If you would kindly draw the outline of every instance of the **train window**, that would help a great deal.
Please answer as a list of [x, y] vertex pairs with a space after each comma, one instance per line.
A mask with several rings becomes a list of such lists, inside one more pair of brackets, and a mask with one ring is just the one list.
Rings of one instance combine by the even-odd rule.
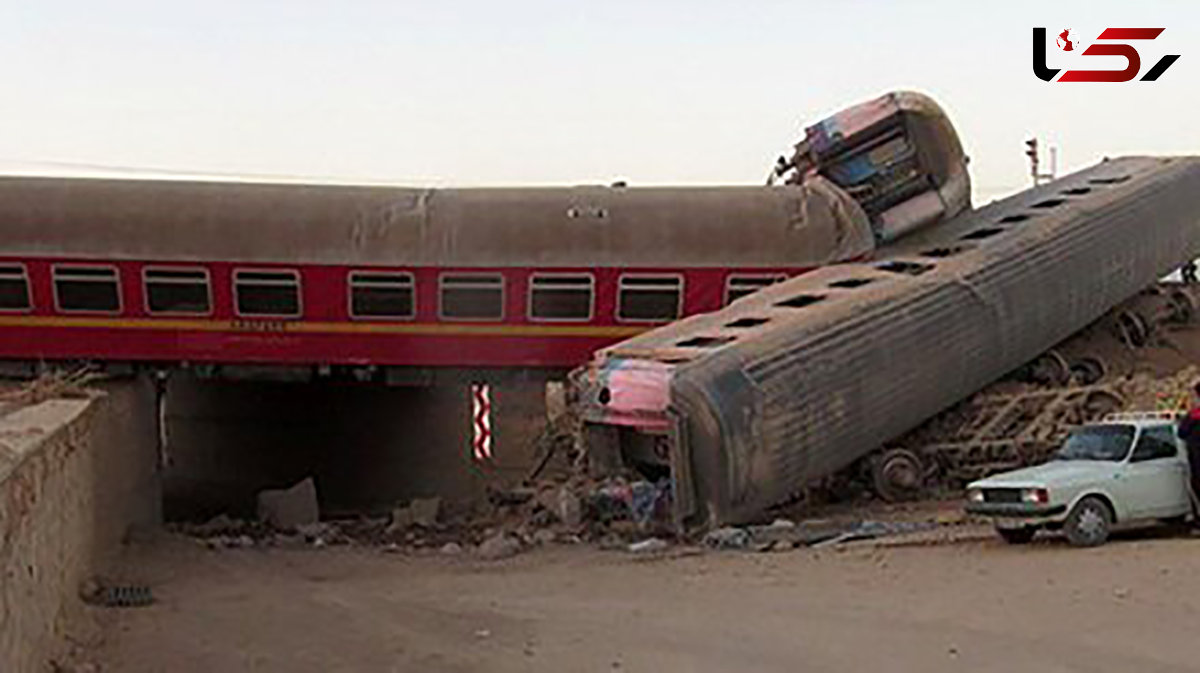
[[1003, 232], [1005, 229], [998, 227], [986, 227], [975, 230], [960, 237], [960, 240], [980, 240], [991, 237]]
[[54, 266], [53, 271], [54, 289], [58, 311], [70, 312], [119, 313], [121, 306], [117, 270], [111, 267], [89, 266]]
[[260, 270], [236, 270], [234, 276], [235, 304], [236, 312], [240, 315], [270, 316], [279, 317], [295, 317], [301, 315], [299, 273], [293, 270], [276, 271]]
[[680, 315], [682, 299], [683, 279], [677, 275], [630, 275], [622, 275], [619, 280], [619, 291], [617, 313], [618, 319], [629, 321], [665, 321], [677, 319]]
[[738, 299], [771, 285], [787, 279], [786, 274], [730, 274], [727, 279], [725, 304], [729, 304]]
[[970, 246], [957, 246], [934, 248], [920, 252], [921, 256], [936, 258], [944, 258], [953, 256], [971, 249]]
[[414, 279], [411, 273], [377, 272], [354, 271], [349, 276], [350, 296], [350, 316], [358, 318], [412, 318], [415, 314]]
[[149, 313], [189, 314], [208, 314], [211, 310], [210, 286], [208, 270], [193, 268], [146, 268], [143, 273], [146, 296], [146, 308]]
[[531, 277], [529, 295], [529, 317], [533, 320], [586, 321], [592, 319], [592, 311], [594, 288], [594, 280], [592, 274], [536, 274]]
[[899, 260], [895, 260], [879, 264], [876, 268], [893, 273], [917, 276], [934, 269], [934, 265], [930, 264]]
[[825, 297], [822, 295], [800, 294], [778, 302], [774, 305], [789, 308], [802, 308], [824, 301]]
[[441, 316], [446, 319], [455, 320], [500, 320], [504, 314], [504, 279], [500, 273], [448, 273], [440, 276], [440, 300]]
[[874, 279], [870, 278], [849, 278], [829, 283], [829, 287], [833, 288], [848, 289], [852, 289], [863, 286], [874, 282]]
[[692, 348], [714, 348], [735, 341], [737, 337], [731, 336], [697, 336], [691, 338], [679, 341], [675, 345], [679, 347]]
[[1050, 198], [1034, 204], [1030, 207], [1043, 209], [1056, 207], [1067, 201], [1066, 199], [1058, 198]]
[[17, 264], [0, 265], [0, 311], [24, 311], [31, 309], [31, 304], [27, 278], [24, 266]]

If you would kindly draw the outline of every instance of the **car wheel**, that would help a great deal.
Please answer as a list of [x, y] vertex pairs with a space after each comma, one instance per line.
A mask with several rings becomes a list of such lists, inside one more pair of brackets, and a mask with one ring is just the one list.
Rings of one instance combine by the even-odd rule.
[[1033, 539], [1037, 531], [1035, 527], [1009, 528], [1003, 528], [997, 527], [996, 530], [1000, 537], [1006, 542], [1010, 544], [1027, 544]]
[[1113, 514], [1106, 503], [1092, 495], [1081, 500], [1070, 513], [1064, 525], [1064, 530], [1069, 542], [1076, 546], [1095, 546], [1103, 544], [1108, 538], [1113, 520]]

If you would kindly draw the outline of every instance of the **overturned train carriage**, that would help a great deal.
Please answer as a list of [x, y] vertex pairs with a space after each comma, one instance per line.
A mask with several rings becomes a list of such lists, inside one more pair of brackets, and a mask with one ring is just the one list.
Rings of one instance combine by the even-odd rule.
[[671, 470], [676, 523], [685, 530], [752, 519], [815, 480], [835, 472], [1038, 355], [1200, 252], [1200, 158], [1132, 158], [1113, 160], [958, 217], [884, 250], [877, 262], [832, 266], [755, 293], [721, 310], [659, 328], [601, 351], [583, 376], [584, 413], [593, 447], [601, 458], [619, 450], [627, 461]]

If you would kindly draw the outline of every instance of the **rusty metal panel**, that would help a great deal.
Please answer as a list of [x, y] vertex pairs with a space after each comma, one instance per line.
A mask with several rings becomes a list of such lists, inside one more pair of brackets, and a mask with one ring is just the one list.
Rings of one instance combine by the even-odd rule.
[[[674, 433], [685, 432], [690, 465], [675, 482], [694, 506], [676, 513], [681, 524], [689, 527], [748, 520], [818, 478], [842, 468], [1036, 356], [1200, 252], [1200, 158], [1133, 158], [1116, 159], [961, 216], [887, 249], [876, 263], [833, 266], [771, 287], [740, 300], [722, 311], [694, 317], [637, 337], [604, 351], [604, 358], [645, 358], [671, 362], [670, 396]], [[812, 302], [792, 302], [797, 296], [820, 297]]]

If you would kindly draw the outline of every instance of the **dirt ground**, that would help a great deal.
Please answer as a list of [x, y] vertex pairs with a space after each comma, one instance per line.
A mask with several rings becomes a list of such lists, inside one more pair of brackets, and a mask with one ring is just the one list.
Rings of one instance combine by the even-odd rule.
[[191, 540], [172, 536], [131, 550], [122, 574], [150, 583], [159, 602], [148, 608], [103, 611], [107, 635], [93, 654], [102, 670], [129, 673], [480, 671], [1088, 671], [1191, 671], [1200, 668], [1197, 616], [1200, 605], [1200, 537], [1157, 533], [1126, 535], [1099, 549], [1076, 550], [1053, 538], [1020, 549], [979, 534], [952, 545], [883, 547], [870, 545], [770, 553], [729, 552], [647, 557], [580, 546], [551, 546], [495, 563], [464, 556], [411, 556], [356, 548], [202, 550]]

